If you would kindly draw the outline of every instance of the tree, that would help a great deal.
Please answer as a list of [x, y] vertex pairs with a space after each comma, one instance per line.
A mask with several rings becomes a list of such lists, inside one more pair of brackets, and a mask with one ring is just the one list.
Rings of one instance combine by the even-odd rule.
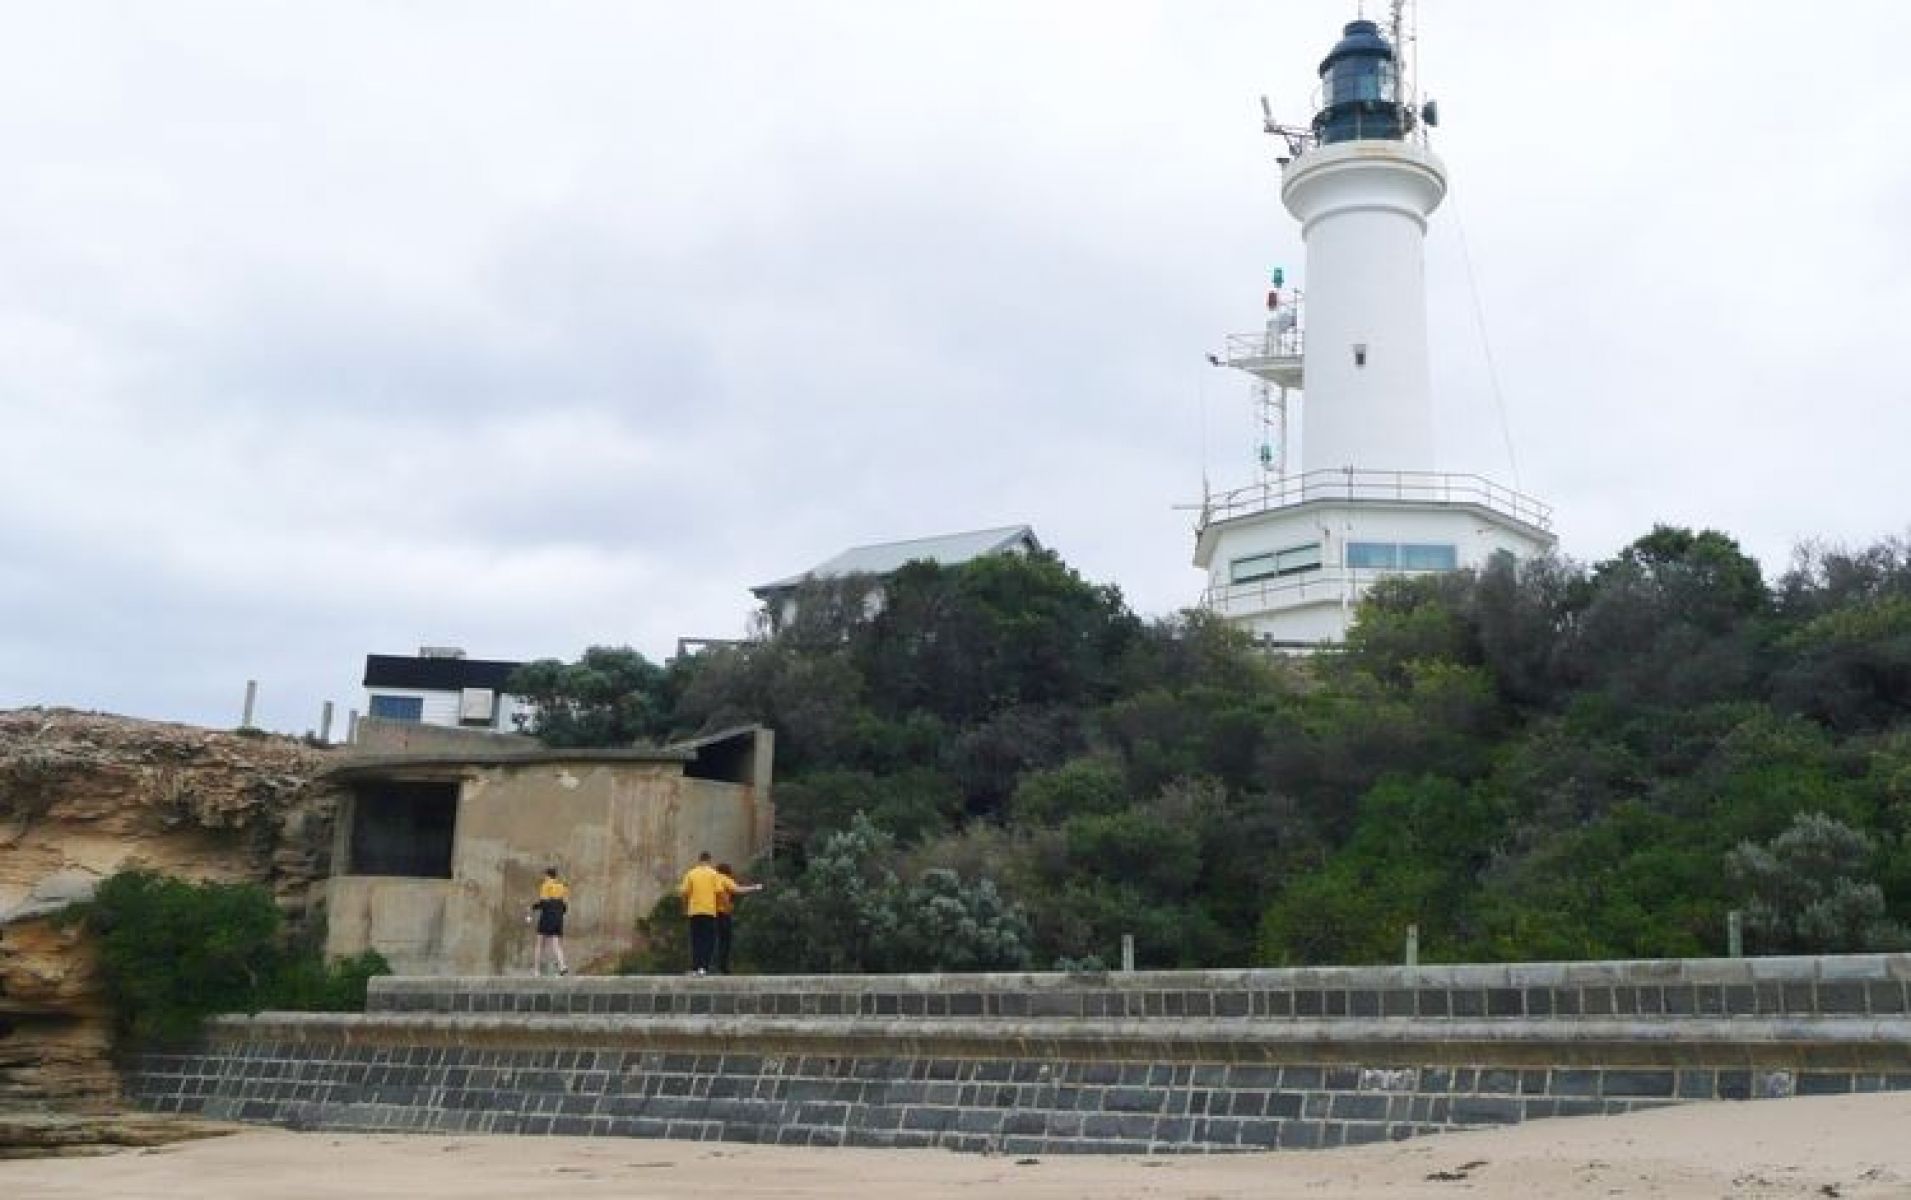
[[1904, 722], [1911, 714], [1911, 596], [1886, 596], [1858, 599], [1816, 615], [1786, 637], [1782, 644], [1789, 660], [1778, 671], [1773, 685], [1776, 703], [1841, 731], [1877, 730]]
[[592, 646], [575, 663], [567, 664], [555, 659], [536, 660], [515, 670], [505, 689], [528, 700], [533, 709], [525, 730], [552, 747], [618, 747], [661, 736], [667, 729], [670, 709], [665, 671], [629, 647]]
[[1766, 845], [1743, 843], [1727, 857], [1727, 868], [1745, 906], [1745, 925], [1757, 948], [1763, 953], [1824, 953], [1895, 950], [1911, 946], [1906, 927], [1888, 918], [1882, 889], [1867, 877], [1874, 849], [1869, 837], [1821, 813], [1798, 814], [1790, 828]]
[[1758, 562], [1744, 553], [1735, 540], [1715, 530], [1694, 531], [1657, 524], [1652, 532], [1630, 544], [1617, 557], [1594, 568], [1595, 587], [1612, 587], [1622, 582], [1646, 588], [1664, 609], [1686, 622], [1720, 633], [1743, 619], [1767, 610], [1769, 601]]
[[679, 690], [673, 726], [684, 731], [708, 731], [746, 723], [764, 723], [777, 731], [778, 772], [792, 775], [812, 765], [838, 766], [853, 755], [868, 714], [863, 702], [864, 682], [843, 647], [805, 651], [775, 640], [710, 650], [692, 659]]
[[367, 980], [390, 969], [375, 951], [327, 964], [316, 949], [285, 937], [280, 913], [265, 889], [253, 884], [196, 883], [133, 868], [110, 875], [76, 912], [98, 934], [101, 968], [118, 1035], [130, 1044], [174, 1041], [192, 1036], [208, 1015], [277, 1009], [346, 1011], [363, 1008]]
[[1772, 610], [1758, 563], [1723, 533], [1656, 526], [1652, 532], [1593, 569], [1588, 598], [1564, 657], [1570, 674], [1583, 685], [1606, 691], [1627, 706], [1670, 705], [1683, 707], [1754, 696], [1762, 690], [1761, 621]]
[[1363, 797], [1354, 834], [1320, 869], [1291, 883], [1267, 907], [1260, 924], [1261, 961], [1282, 964], [1390, 962], [1400, 953], [1407, 925], [1419, 924], [1429, 956], [1457, 957], [1473, 930], [1468, 905], [1477, 888], [1477, 876], [1494, 852], [1503, 821], [1491, 793], [1437, 777], [1389, 777]]
[[801, 846], [809, 847], [847, 827], [856, 815], [864, 816], [878, 829], [900, 842], [913, 843], [948, 830], [964, 809], [963, 797], [954, 780], [932, 768], [920, 767], [885, 775], [853, 770], [823, 770], [807, 772], [777, 788], [778, 830]]
[[635, 690], [655, 703], [640, 723], [684, 733], [760, 721], [777, 729], [780, 845], [773, 893], [752, 905], [744, 939], [777, 969], [894, 969], [924, 961], [922, 944], [949, 942], [952, 962], [1000, 961], [1001, 946], [956, 954], [957, 939], [995, 927], [992, 907], [1021, 905], [1030, 962], [1108, 961], [1127, 932], [1148, 965], [1218, 966], [1263, 961], [1392, 960], [1406, 924], [1419, 922], [1428, 956], [1515, 959], [1720, 953], [1727, 910], [1746, 899], [1721, 866], [1742, 842], [1768, 853], [1800, 812], [1820, 812], [1876, 847], [1857, 883], [1875, 884], [1885, 918], [1902, 923], [1911, 907], [1911, 544], [1896, 539], [1860, 552], [1809, 550], [1771, 593], [1757, 563], [1721, 532], [1659, 526], [1591, 569], [1556, 557], [1385, 581], [1372, 591], [1343, 650], [1300, 658], [1273, 657], [1211, 613], [1139, 623], [1114, 589], [1093, 586], [1047, 554], [806, 585], [793, 617], [774, 638], [682, 659]]
[[1139, 628], [1115, 587], [1090, 585], [1050, 552], [1022, 556], [996, 554], [953, 567], [912, 561], [885, 579], [883, 609], [856, 633], [853, 644], [874, 708], [890, 713], [921, 709], [958, 724], [975, 721], [1006, 708], [1024, 705], [1082, 704], [1102, 698], [1112, 682], [1115, 665]]
[[1073, 760], [1057, 768], [1026, 774], [1016, 788], [1008, 812], [1017, 823], [1053, 825], [1078, 814], [1106, 814], [1124, 807], [1130, 802], [1120, 763], [1108, 755]]
[[1476, 581], [1472, 571], [1415, 576], [1395, 576], [1378, 579], [1366, 596], [1347, 635], [1343, 660], [1346, 665], [1389, 683], [1404, 682], [1407, 672], [1417, 664], [1433, 662], [1467, 665], [1481, 660], [1477, 634], [1471, 614]]
[[1003, 897], [992, 880], [985, 877], [966, 883], [954, 870], [931, 870], [923, 872], [914, 883], [904, 889], [897, 906], [898, 916], [884, 945], [878, 948], [879, 957], [892, 970], [959, 971], [1017, 970], [1030, 966], [1029, 922], [1020, 908]]
[[800, 878], [776, 886], [752, 903], [751, 920], [740, 927], [739, 950], [746, 960], [775, 971], [871, 972], [1022, 969], [1029, 964], [1028, 921], [1019, 908], [1005, 900], [991, 879], [964, 882], [953, 870], [927, 869], [913, 884], [902, 884], [892, 866], [893, 840], [859, 813], [846, 829], [825, 839], [811, 855]]

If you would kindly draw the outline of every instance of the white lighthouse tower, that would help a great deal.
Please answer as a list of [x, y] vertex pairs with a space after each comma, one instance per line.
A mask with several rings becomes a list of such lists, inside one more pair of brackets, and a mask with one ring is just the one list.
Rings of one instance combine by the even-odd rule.
[[[1225, 363], [1253, 376], [1264, 429], [1258, 481], [1204, 500], [1193, 562], [1209, 573], [1204, 605], [1277, 646], [1302, 649], [1342, 640], [1364, 591], [1383, 576], [1481, 567], [1495, 555], [1534, 556], [1554, 545], [1549, 507], [1478, 475], [1441, 473], [1436, 459], [1428, 364], [1423, 249], [1428, 220], [1446, 194], [1446, 168], [1425, 144], [1434, 106], [1417, 106], [1396, 48], [1401, 39], [1398, 4], [1391, 42], [1371, 20], [1354, 20], [1320, 65], [1321, 102], [1309, 127], [1267, 126], [1284, 139], [1281, 202], [1301, 225], [1306, 254], [1305, 293], [1287, 290], [1277, 271], [1265, 330], [1229, 338]], [[1299, 392], [1299, 439], [1291, 438], [1294, 392]]]

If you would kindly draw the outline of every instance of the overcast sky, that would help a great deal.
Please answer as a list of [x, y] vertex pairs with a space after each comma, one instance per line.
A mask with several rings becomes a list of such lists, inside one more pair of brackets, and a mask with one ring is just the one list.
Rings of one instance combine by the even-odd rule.
[[[796, 572], [851, 545], [1023, 522], [1092, 580], [1116, 583], [1143, 614], [1167, 614], [1199, 596], [1187, 502], [1252, 477], [1255, 441], [1244, 378], [1203, 365], [1226, 334], [1256, 328], [1266, 269], [1304, 263], [1256, 98], [1304, 122], [1318, 65], [1354, 0], [773, 3], [89, 3], [10, 4], [0, 23], [0, 706], [60, 704], [217, 725], [236, 723], [247, 678], [261, 681], [261, 725], [312, 729], [322, 700], [360, 708], [363, 655], [453, 643], [482, 658], [573, 657], [590, 643], [629, 644], [661, 659], [680, 637], [742, 634], [753, 584]], [[1660, 521], [1725, 529], [1777, 572], [1801, 538], [1860, 546], [1906, 530], [1911, 412], [1904, 363], [1911, 303], [1911, 5], [1900, 3], [1428, 0], [1420, 16], [1420, 82], [1440, 103], [1451, 192], [1428, 237], [1428, 278], [1442, 469], [1479, 471], [1553, 503], [1564, 552], [1597, 561]]]

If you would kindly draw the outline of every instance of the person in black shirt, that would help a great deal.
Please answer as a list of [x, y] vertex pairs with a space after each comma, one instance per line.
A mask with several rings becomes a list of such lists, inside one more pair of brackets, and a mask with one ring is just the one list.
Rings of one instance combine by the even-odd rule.
[[536, 936], [533, 958], [534, 974], [541, 977], [543, 973], [543, 960], [547, 946], [551, 953], [558, 975], [567, 976], [568, 970], [562, 947], [565, 915], [568, 907], [568, 888], [559, 878], [556, 867], [546, 869], [544, 880], [540, 882], [539, 898], [531, 906], [526, 920], [534, 923]]

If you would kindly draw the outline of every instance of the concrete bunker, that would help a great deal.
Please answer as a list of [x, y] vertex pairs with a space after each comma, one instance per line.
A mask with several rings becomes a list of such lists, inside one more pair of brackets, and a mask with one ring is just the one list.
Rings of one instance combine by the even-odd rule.
[[605, 969], [630, 948], [635, 925], [670, 891], [701, 849], [741, 865], [770, 853], [774, 820], [770, 794], [774, 739], [771, 730], [750, 725], [659, 748], [610, 750], [551, 750], [486, 741], [466, 750], [360, 754], [328, 773], [344, 792], [334, 846], [334, 873], [327, 883], [327, 952], [338, 956], [376, 949], [402, 974], [436, 976], [528, 973], [531, 945], [523, 917], [546, 867], [556, 866], [572, 888], [566, 943], [574, 967]]

